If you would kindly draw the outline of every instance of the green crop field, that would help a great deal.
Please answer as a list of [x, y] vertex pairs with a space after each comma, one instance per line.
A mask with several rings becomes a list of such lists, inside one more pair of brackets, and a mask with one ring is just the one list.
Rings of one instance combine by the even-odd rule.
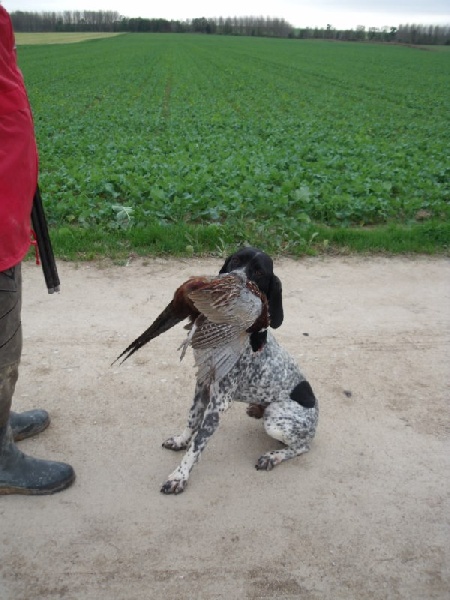
[[64, 247], [63, 253], [77, 252], [158, 252], [211, 251], [245, 242], [262, 245], [272, 251], [296, 253], [338, 245], [360, 249], [398, 251], [430, 251], [448, 248], [450, 204], [449, 117], [450, 113], [450, 53], [434, 49], [426, 51], [399, 46], [173, 34], [134, 34], [67, 45], [19, 46], [19, 62], [25, 77], [34, 114], [41, 164], [40, 183], [57, 247]]

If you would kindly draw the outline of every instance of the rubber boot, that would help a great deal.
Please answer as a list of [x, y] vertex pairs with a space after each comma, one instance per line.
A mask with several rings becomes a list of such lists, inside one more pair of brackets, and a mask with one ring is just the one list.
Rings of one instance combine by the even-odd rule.
[[10, 411], [9, 422], [12, 430], [13, 438], [15, 442], [32, 437], [40, 433], [48, 427], [50, 423], [50, 418], [47, 411], [40, 409], [35, 409], [18, 413]]
[[0, 368], [0, 495], [9, 494], [41, 495], [54, 493], [65, 489], [72, 484], [75, 478], [74, 470], [70, 465], [63, 463], [36, 459], [23, 454], [14, 443], [12, 430], [9, 421], [11, 403], [18, 374], [18, 361], [16, 363]]

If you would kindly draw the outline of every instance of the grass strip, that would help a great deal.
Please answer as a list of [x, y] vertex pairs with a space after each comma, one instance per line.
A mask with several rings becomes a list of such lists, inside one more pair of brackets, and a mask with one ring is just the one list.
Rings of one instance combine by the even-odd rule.
[[392, 224], [369, 228], [332, 228], [311, 224], [302, 227], [295, 231], [288, 231], [269, 227], [266, 231], [252, 223], [240, 227], [221, 225], [191, 225], [181, 224], [165, 225], [155, 224], [123, 230], [106, 231], [95, 227], [88, 228], [68, 227], [55, 228], [50, 232], [57, 258], [68, 260], [92, 260], [105, 257], [115, 260], [125, 259], [131, 255], [146, 256], [160, 256], [164, 255], [179, 256], [225, 255], [244, 245], [255, 245], [274, 255], [302, 256], [306, 255], [364, 253], [448, 255], [450, 246], [450, 223], [430, 222], [407, 225]]

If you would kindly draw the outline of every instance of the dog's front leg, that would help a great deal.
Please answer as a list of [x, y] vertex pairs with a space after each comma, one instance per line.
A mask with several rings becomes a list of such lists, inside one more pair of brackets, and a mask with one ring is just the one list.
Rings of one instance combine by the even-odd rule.
[[210, 398], [208, 386], [196, 384], [196, 387], [193, 402], [189, 412], [188, 421], [187, 426], [180, 435], [176, 435], [169, 438], [161, 445], [165, 448], [177, 451], [186, 449], [190, 441], [202, 422], [206, 408], [208, 405]]
[[210, 387], [210, 400], [204, 413], [202, 422], [192, 439], [191, 443], [178, 468], [170, 474], [167, 480], [161, 487], [161, 492], [168, 494], [177, 494], [182, 492], [185, 488], [191, 471], [194, 465], [198, 460], [208, 441], [218, 426], [220, 414], [226, 410], [231, 402], [232, 394], [218, 391], [218, 384], [215, 384]]

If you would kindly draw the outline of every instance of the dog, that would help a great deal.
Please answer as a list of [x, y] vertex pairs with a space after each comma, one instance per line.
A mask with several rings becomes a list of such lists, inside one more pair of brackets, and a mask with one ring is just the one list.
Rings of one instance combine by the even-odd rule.
[[[209, 386], [197, 383], [187, 425], [183, 432], [166, 440], [163, 444], [164, 448], [178, 451], [187, 450], [179, 466], [171, 473], [160, 489], [164, 494], [179, 494], [185, 490], [192, 469], [219, 424], [220, 416], [234, 400], [249, 404], [247, 415], [257, 418], [262, 418], [267, 434], [285, 445], [285, 447], [263, 454], [255, 465], [258, 470], [270, 470], [282, 462], [308, 451], [316, 430], [319, 412], [317, 400], [309, 383], [302, 374], [294, 359], [278, 343], [270, 330], [251, 333], [249, 341], [236, 364], [223, 379]], [[221, 269], [220, 274], [244, 269], [248, 279], [255, 283], [268, 300], [271, 328], [279, 328], [283, 321], [282, 284], [273, 271], [273, 261], [267, 254], [253, 247], [245, 247], [227, 258]]]

